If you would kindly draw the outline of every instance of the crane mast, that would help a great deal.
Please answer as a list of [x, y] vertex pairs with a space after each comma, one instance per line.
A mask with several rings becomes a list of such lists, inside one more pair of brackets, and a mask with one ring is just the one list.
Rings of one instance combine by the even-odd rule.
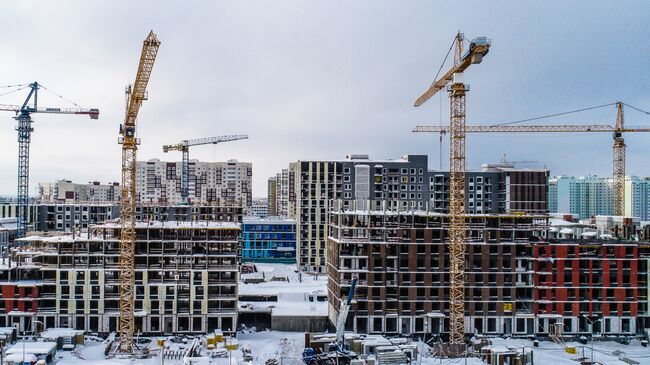
[[614, 192], [613, 213], [617, 216], [625, 216], [625, 181], [626, 159], [626, 146], [622, 134], [622, 130], [624, 130], [624, 120], [623, 107], [621, 102], [617, 102], [617, 116], [615, 126], [616, 130], [613, 134], [613, 188]]
[[466, 129], [466, 92], [470, 89], [463, 81], [463, 71], [473, 64], [480, 63], [489, 50], [490, 44], [486, 37], [479, 37], [472, 41], [467, 52], [463, 54], [463, 34], [459, 32], [455, 39], [454, 64], [440, 79], [435, 81], [427, 91], [417, 99], [414, 106], [420, 106], [450, 82], [452, 84], [446, 87], [450, 94], [450, 174], [450, 225], [449, 232], [450, 272], [450, 301], [449, 322], [450, 336], [449, 340], [451, 352], [456, 353], [461, 352], [464, 345], [465, 287], [466, 222], [465, 187], [466, 161], [465, 157], [466, 149], [465, 137]]
[[136, 160], [137, 146], [140, 142], [136, 135], [136, 122], [138, 113], [142, 103], [146, 98], [146, 89], [160, 44], [155, 34], [151, 31], [143, 44], [139, 65], [134, 84], [126, 89], [127, 110], [124, 125], [120, 125], [120, 135], [119, 142], [122, 146], [122, 183], [120, 203], [120, 312], [119, 322], [120, 342], [120, 351], [124, 353], [132, 353], [133, 338], [135, 327], [134, 314], [135, 284], [134, 251], [136, 237], [135, 233], [136, 181]]
[[[634, 132], [650, 132], [650, 128], [636, 127], [626, 127], [624, 123], [623, 102], [616, 102], [617, 116], [615, 125], [613, 126], [606, 124], [563, 124], [547, 125], [476, 125], [466, 126], [466, 133], [600, 133], [605, 132], [613, 134], [613, 171], [612, 175], [613, 185], [613, 214], [617, 216], [625, 216], [625, 203], [624, 199], [625, 191], [626, 147], [623, 137], [623, 133]], [[417, 126], [411, 131], [417, 133], [439, 133], [442, 135], [450, 132], [452, 128], [448, 126]]]
[[224, 136], [200, 138], [196, 139], [184, 140], [177, 144], [171, 145], [163, 145], [163, 152], [167, 153], [169, 151], [174, 150], [182, 152], [181, 175], [181, 192], [182, 204], [188, 204], [189, 190], [189, 147], [193, 146], [209, 144], [216, 144], [231, 141], [248, 139], [248, 135], [224, 135]]
[[17, 194], [17, 238], [24, 237], [27, 231], [29, 195], [29, 159], [31, 139], [31, 134], [33, 130], [31, 114], [36, 113], [65, 114], [70, 114], [89, 115], [91, 119], [98, 119], [99, 113], [99, 109], [69, 108], [47, 107], [43, 108], [38, 106], [38, 91], [42, 86], [37, 81], [25, 86], [31, 88], [22, 106], [1, 104], [0, 110], [13, 112], [17, 115], [14, 118], [17, 122], [16, 130], [18, 134], [18, 171]]

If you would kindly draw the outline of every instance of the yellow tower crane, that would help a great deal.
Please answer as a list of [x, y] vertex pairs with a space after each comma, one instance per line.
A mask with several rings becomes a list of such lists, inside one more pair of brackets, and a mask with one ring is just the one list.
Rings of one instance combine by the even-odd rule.
[[120, 125], [120, 135], [119, 142], [122, 146], [122, 182], [120, 204], [120, 312], [119, 322], [120, 342], [120, 352], [127, 353], [132, 353], [133, 338], [135, 327], [134, 314], [135, 284], [134, 251], [136, 235], [135, 230], [136, 221], [135, 217], [136, 199], [136, 157], [137, 147], [140, 141], [136, 136], [136, 121], [138, 113], [143, 101], [146, 100], [146, 89], [158, 51], [160, 42], [152, 30], [144, 41], [137, 73], [135, 83], [126, 87], [126, 101], [127, 107], [124, 125]]
[[[614, 126], [603, 124], [574, 125], [576, 124], [532, 125], [480, 125], [466, 126], [466, 133], [581, 133], [585, 132], [592, 133], [597, 133], [601, 132], [612, 133], [614, 141], [613, 148], [613, 192], [614, 198], [613, 203], [614, 211], [614, 215], [621, 216], [625, 216], [625, 206], [624, 197], [625, 193], [626, 147], [623, 137], [623, 133], [636, 132], [650, 132], [650, 128], [638, 128], [640, 127], [629, 128], [625, 127], [623, 108], [623, 103], [619, 101], [615, 103], [617, 110], [617, 118]], [[439, 133], [443, 135], [451, 131], [450, 126], [417, 126], [412, 132]]]
[[453, 43], [455, 48], [453, 66], [440, 78], [436, 80], [426, 92], [414, 102], [416, 107], [421, 105], [448, 84], [447, 89], [450, 93], [450, 173], [450, 226], [449, 230], [450, 250], [450, 301], [449, 322], [450, 336], [449, 340], [451, 352], [456, 354], [464, 348], [465, 284], [466, 217], [465, 196], [465, 176], [466, 172], [465, 155], [466, 150], [465, 141], [466, 93], [470, 88], [463, 81], [463, 72], [472, 64], [479, 64], [490, 49], [490, 41], [485, 37], [480, 37], [471, 41], [467, 51], [463, 52], [464, 35], [458, 32]]

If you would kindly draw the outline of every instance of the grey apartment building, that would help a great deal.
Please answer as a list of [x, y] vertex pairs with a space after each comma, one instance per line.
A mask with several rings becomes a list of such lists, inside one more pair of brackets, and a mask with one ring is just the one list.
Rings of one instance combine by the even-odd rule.
[[[298, 161], [295, 165], [293, 176], [294, 194], [289, 193], [287, 208], [297, 223], [296, 247], [298, 269], [308, 272], [324, 272], [326, 263], [326, 245], [328, 234], [328, 214], [333, 200], [341, 200], [343, 210], [353, 206], [355, 201], [369, 201], [368, 209], [373, 210], [387, 209], [392, 210], [425, 210], [441, 213], [449, 213], [449, 173], [445, 171], [429, 171], [427, 155], [407, 155], [395, 160], [371, 160], [368, 155], [349, 155], [346, 159], [327, 161]], [[518, 169], [512, 164], [484, 164], [482, 171], [467, 172], [467, 208], [469, 214], [491, 214], [515, 212], [547, 213], [546, 202], [548, 169]]]

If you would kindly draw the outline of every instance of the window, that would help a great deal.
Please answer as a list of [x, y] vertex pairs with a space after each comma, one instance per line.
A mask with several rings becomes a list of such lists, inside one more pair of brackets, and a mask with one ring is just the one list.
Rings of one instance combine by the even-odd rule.
[[346, 174], [350, 174], [351, 169], [349, 167], [345, 167], [343, 170], [343, 173]]
[[480, 177], [476, 177], [476, 181], [477, 183], [481, 183], [483, 182], [483, 178], [479, 176]]
[[401, 170], [401, 174], [404, 175], [408, 174], [408, 169], [406, 168], [402, 168]]
[[410, 174], [414, 175], [415, 173], [416, 175], [416, 170], [415, 168], [411, 168], [410, 170]]
[[350, 182], [350, 176], [344, 176], [343, 179], [344, 182]]
[[419, 172], [418, 172], [421, 176], [423, 173], [423, 168], [419, 168]]

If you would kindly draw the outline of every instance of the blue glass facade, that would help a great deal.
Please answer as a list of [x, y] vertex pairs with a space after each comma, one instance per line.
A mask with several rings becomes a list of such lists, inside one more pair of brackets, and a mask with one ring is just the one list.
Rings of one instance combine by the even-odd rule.
[[249, 220], [244, 217], [242, 231], [242, 257], [243, 261], [262, 262], [296, 263], [296, 226], [294, 220], [282, 219], [253, 219]]

